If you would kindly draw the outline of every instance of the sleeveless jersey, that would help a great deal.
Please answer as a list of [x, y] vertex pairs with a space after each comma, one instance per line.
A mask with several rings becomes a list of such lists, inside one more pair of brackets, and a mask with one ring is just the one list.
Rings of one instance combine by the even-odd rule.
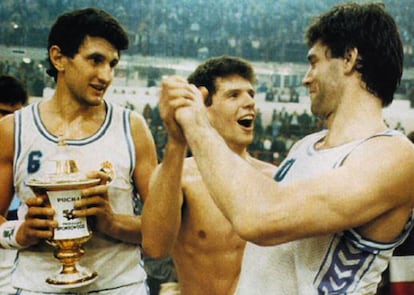
[[[381, 274], [386, 268], [393, 251], [406, 238], [413, 225], [412, 216], [408, 222], [403, 232], [397, 240], [391, 243], [381, 243], [366, 239], [353, 229], [338, 233], [330, 234], [293, 241], [276, 246], [262, 247], [251, 243], [247, 243], [243, 259], [241, 275], [236, 293], [238, 295], [294, 295], [339, 294], [366, 295], [375, 294], [381, 278]], [[288, 182], [309, 177], [341, 166], [350, 153], [369, 138], [363, 139], [325, 150], [318, 150], [314, 148], [315, 144], [325, 136], [327, 131], [325, 130], [306, 137], [299, 142], [281, 164], [274, 178], [279, 182]], [[388, 130], [370, 137], [381, 136], [394, 136], [402, 134], [395, 131]]]
[[[65, 149], [76, 161], [80, 171], [86, 172], [100, 169], [103, 162], [108, 160], [113, 165], [115, 176], [109, 187], [109, 198], [112, 209], [115, 213], [134, 215], [132, 198], [135, 193], [132, 176], [135, 165], [135, 150], [130, 128], [130, 111], [117, 105], [106, 103], [107, 109], [106, 117], [102, 125], [97, 132], [90, 137], [78, 140], [66, 140], [67, 145]], [[89, 285], [70, 291], [85, 292], [115, 288], [122, 286], [145, 281], [146, 275], [141, 265], [140, 251], [138, 246], [116, 240], [97, 232], [93, 232], [91, 239], [84, 244], [85, 253], [80, 261], [80, 265], [98, 272], [98, 279]], [[15, 144], [14, 167], [14, 181], [15, 191], [23, 205], [26, 200], [34, 195], [24, 182], [29, 178], [36, 176], [46, 166], [47, 160], [56, 155], [58, 138], [48, 132], [41, 120], [38, 103], [29, 106], [15, 113]], [[25, 290], [59, 293], [59, 289], [54, 288], [45, 283], [45, 279], [59, 271], [60, 263], [53, 255], [53, 247], [45, 242], [19, 251], [16, 269], [13, 275], [13, 282], [14, 286]]]

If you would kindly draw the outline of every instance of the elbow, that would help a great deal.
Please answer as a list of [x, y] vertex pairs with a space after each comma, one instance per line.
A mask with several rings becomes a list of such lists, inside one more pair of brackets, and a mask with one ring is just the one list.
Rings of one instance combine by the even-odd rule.
[[144, 254], [154, 259], [161, 259], [170, 256], [170, 249], [166, 247], [161, 247], [163, 246], [156, 242], [154, 243], [150, 242], [147, 240], [143, 239], [142, 245], [143, 251]]
[[243, 218], [238, 219], [240, 220], [234, 220], [233, 228], [240, 238], [251, 243], [255, 244], [259, 246], [270, 246], [277, 245], [283, 243], [286, 236], [277, 228], [279, 227], [272, 226], [270, 231], [270, 224], [266, 223], [266, 219], [257, 216], [249, 219]]
[[258, 222], [252, 218], [250, 220], [247, 218], [238, 218], [234, 220], [233, 224], [233, 228], [240, 238], [244, 240], [255, 244], [259, 244], [260, 242], [261, 232], [261, 228], [263, 228], [263, 224], [259, 222]]

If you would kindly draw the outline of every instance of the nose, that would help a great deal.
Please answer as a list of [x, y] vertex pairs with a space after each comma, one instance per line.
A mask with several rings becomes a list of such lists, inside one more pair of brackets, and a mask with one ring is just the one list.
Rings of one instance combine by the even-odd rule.
[[105, 64], [100, 67], [98, 71], [98, 79], [102, 82], [107, 84], [111, 82], [113, 78], [114, 74], [114, 68], [109, 65], [110, 64]]
[[253, 96], [249, 93], [245, 93], [244, 98], [244, 103], [245, 107], [250, 107], [254, 108], [255, 107], [255, 103], [254, 96]]
[[309, 87], [311, 80], [310, 71], [310, 67], [305, 74], [302, 80], [302, 84], [306, 87]]

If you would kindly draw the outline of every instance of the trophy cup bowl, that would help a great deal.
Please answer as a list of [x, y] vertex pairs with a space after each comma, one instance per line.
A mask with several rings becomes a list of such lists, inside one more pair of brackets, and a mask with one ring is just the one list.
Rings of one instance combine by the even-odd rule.
[[74, 202], [81, 199], [81, 190], [98, 184], [101, 179], [89, 179], [79, 175], [76, 164], [73, 160], [64, 160], [56, 161], [56, 172], [40, 178], [33, 178], [27, 181], [25, 185], [29, 186], [36, 196], [41, 197], [45, 200], [46, 206], [52, 207], [55, 211], [55, 218], [58, 222], [58, 227], [54, 229], [54, 237], [46, 242], [55, 247], [54, 256], [61, 262], [61, 268], [59, 272], [47, 278], [45, 283], [58, 288], [74, 288], [90, 284], [97, 279], [97, 273], [79, 265], [79, 261], [84, 253], [83, 244], [87, 242], [92, 236], [92, 232], [89, 230], [86, 217], [80, 218], [73, 216]]

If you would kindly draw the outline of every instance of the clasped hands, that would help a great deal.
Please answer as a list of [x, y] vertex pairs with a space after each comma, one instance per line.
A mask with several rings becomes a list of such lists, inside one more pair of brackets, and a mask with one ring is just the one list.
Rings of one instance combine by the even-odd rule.
[[186, 79], [178, 76], [167, 76], [162, 78], [160, 97], [159, 102], [160, 114], [165, 124], [170, 136], [176, 140], [182, 142], [186, 141], [183, 133], [186, 129], [199, 124], [203, 124], [208, 122], [208, 119], [204, 102], [208, 95], [208, 90], [204, 87], [197, 88], [195, 85], [188, 83]]

